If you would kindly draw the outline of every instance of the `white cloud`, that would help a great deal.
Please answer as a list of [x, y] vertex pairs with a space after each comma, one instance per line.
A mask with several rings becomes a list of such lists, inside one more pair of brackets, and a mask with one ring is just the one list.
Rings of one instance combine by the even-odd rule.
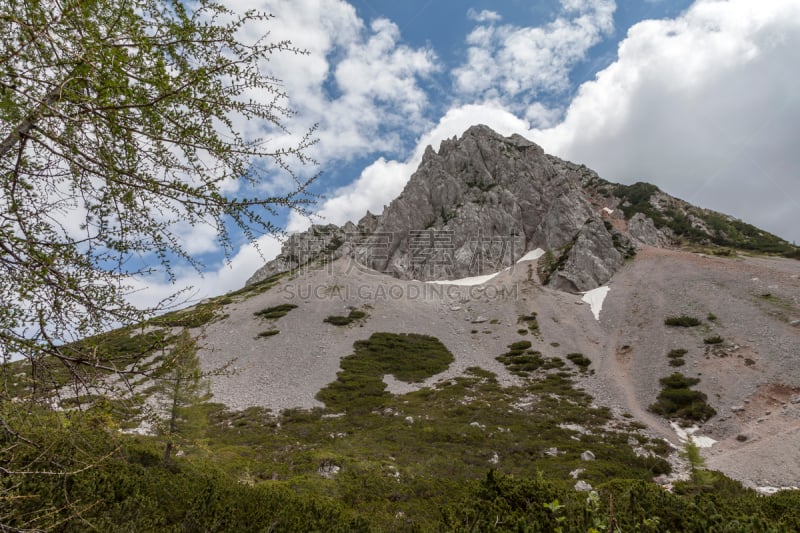
[[668, 192], [696, 204], [726, 212], [788, 238], [800, 241], [800, 181], [796, 175], [800, 164], [798, 125], [800, 118], [799, 76], [796, 66], [797, 51], [800, 47], [800, 4], [794, 1], [707, 0], [698, 2], [677, 19], [644, 21], [633, 26], [620, 46], [618, 60], [597, 75], [597, 79], [582, 86], [560, 125], [536, 132], [536, 139], [549, 151], [588, 165], [608, 179], [630, 183], [638, 180], [654, 182]]
[[490, 23], [495, 22], [502, 20], [501, 15], [494, 11], [488, 10], [484, 10], [478, 11], [473, 8], [469, 8], [467, 12], [467, 17], [471, 20], [481, 23], [488, 22]]
[[[247, 27], [247, 38], [253, 40], [269, 30], [270, 41], [290, 40], [294, 46], [308, 51], [308, 55], [274, 54], [263, 68], [281, 81], [288, 96], [288, 105], [298, 114], [286, 124], [295, 135], [286, 136], [272, 130], [271, 142], [278, 145], [290, 142], [313, 124], [319, 124], [317, 136], [321, 142], [311, 151], [320, 162], [349, 157], [356, 152], [362, 154], [402, 149], [396, 132], [402, 128], [409, 132], [422, 131], [428, 124], [423, 113], [428, 103], [427, 94], [419, 87], [419, 80], [429, 75], [438, 68], [435, 55], [430, 48], [413, 48], [402, 43], [399, 27], [387, 19], [377, 18], [367, 27], [351, 5], [341, 0], [262, 0], [259, 7], [275, 14], [275, 18], [262, 27]], [[243, 128], [252, 129], [253, 124], [241, 124]], [[240, 7], [231, 1], [232, 7]]]
[[614, 0], [562, 0], [562, 12], [555, 20], [541, 27], [520, 27], [509, 24], [501, 25], [480, 25], [473, 30], [466, 39], [469, 46], [466, 63], [453, 71], [455, 88], [464, 99], [479, 100], [501, 98], [508, 106], [517, 107], [530, 102], [543, 92], [559, 92], [569, 88], [569, 70], [579, 61], [585, 58], [587, 50], [599, 42], [602, 36], [613, 32], [613, 16], [616, 6]]

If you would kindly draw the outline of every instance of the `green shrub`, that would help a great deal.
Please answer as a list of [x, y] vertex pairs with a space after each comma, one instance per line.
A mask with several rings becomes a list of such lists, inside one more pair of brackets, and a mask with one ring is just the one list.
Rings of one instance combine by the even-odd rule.
[[347, 316], [341, 316], [335, 315], [329, 316], [323, 320], [326, 324], [327, 323], [338, 326], [345, 326], [350, 324], [355, 321], [365, 318], [368, 314], [362, 310], [352, 309]]
[[707, 344], [711, 345], [720, 344], [724, 342], [724, 340], [721, 336], [717, 335], [709, 337], [708, 337], [704, 339], [704, 343]]
[[689, 378], [680, 373], [675, 373], [659, 380], [663, 387], [656, 400], [649, 408], [653, 412], [669, 418], [675, 418], [687, 421], [704, 421], [716, 414], [715, 409], [706, 403], [707, 397], [704, 393], [689, 389], [701, 381], [697, 378]]
[[282, 317], [292, 310], [298, 307], [297, 305], [293, 304], [281, 304], [279, 305], [263, 309], [254, 313], [255, 316], [266, 319], [274, 320]]
[[682, 358], [673, 358], [669, 360], [669, 365], [674, 367], [678, 367], [683, 366], [686, 364], [685, 360]]
[[667, 355], [667, 357], [672, 358], [680, 358], [686, 355], [689, 352], [685, 349], [680, 348], [682, 349], [674, 349], [670, 351]]
[[259, 333], [256, 338], [263, 338], [273, 336], [279, 334], [279, 330], [275, 329], [270, 329], [272, 330], [267, 330]]
[[581, 370], [586, 370], [587, 367], [591, 365], [591, 360], [585, 356], [581, 353], [569, 353], [566, 357], [577, 366], [581, 368]]
[[532, 344], [531, 342], [526, 340], [518, 341], [508, 345], [509, 352], [521, 352], [527, 349], [531, 348]]
[[692, 327], [700, 325], [700, 320], [694, 317], [684, 315], [678, 316], [671, 316], [666, 318], [664, 322], [666, 326], [681, 327]]

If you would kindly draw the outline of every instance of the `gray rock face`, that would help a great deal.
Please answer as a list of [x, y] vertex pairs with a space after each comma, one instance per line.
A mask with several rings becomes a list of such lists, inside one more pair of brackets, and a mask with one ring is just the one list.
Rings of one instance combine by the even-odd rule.
[[484, 125], [470, 127], [461, 137], [443, 141], [438, 152], [428, 147], [416, 172], [412, 175], [403, 192], [379, 215], [367, 214], [357, 225], [333, 226], [316, 226], [287, 240], [280, 255], [257, 272], [247, 283], [252, 283], [311, 261], [337, 258], [347, 254], [360, 264], [402, 279], [435, 280], [454, 279], [496, 272], [511, 265], [527, 251], [539, 247], [562, 259], [550, 279], [550, 284], [559, 289], [576, 292], [589, 290], [607, 282], [624, 261], [626, 250], [634, 243], [664, 245], [660, 235], [649, 219], [632, 219], [630, 236], [615, 229], [601, 217], [604, 207], [616, 207], [615, 200], [596, 191], [610, 184], [582, 165], [576, 165], [545, 154], [541, 147], [518, 135], [503, 137]]
[[628, 222], [628, 232], [636, 244], [658, 247], [670, 246], [672, 240], [667, 234], [657, 228], [652, 220], [641, 213], [637, 213], [632, 216]]
[[350, 222], [341, 227], [332, 224], [328, 225], [314, 225], [307, 231], [291, 235], [282, 246], [281, 252], [274, 260], [270, 261], [258, 270], [246, 281], [247, 285], [259, 282], [277, 274], [291, 270], [314, 261], [335, 260], [349, 251], [347, 244], [349, 236], [358, 232], [358, 227]]

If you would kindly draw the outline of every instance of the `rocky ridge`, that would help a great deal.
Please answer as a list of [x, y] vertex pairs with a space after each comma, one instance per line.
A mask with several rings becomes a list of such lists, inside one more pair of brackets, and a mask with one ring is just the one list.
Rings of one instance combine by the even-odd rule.
[[349, 256], [361, 265], [402, 279], [427, 281], [464, 278], [496, 272], [513, 264], [530, 249], [541, 248], [549, 252], [543, 265], [545, 282], [551, 287], [570, 292], [588, 291], [606, 283], [639, 246], [670, 247], [681, 241], [743, 247], [762, 246], [762, 239], [777, 250], [798, 253], [796, 247], [725, 215], [697, 208], [670, 196], [650, 184], [616, 185], [603, 179], [590, 169], [546, 154], [541, 147], [517, 134], [505, 137], [482, 125], [470, 127], [461, 137], [443, 141], [438, 152], [429, 146], [402, 193], [379, 216], [368, 213], [356, 224], [316, 225], [287, 239], [279, 256], [257, 271], [246, 283], [254, 283], [313, 261], [330, 261]]

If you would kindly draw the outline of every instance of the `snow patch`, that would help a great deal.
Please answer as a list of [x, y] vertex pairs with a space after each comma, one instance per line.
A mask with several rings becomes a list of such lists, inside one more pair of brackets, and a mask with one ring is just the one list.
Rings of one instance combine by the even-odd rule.
[[497, 276], [501, 272], [497, 272], [492, 274], [478, 276], [463, 278], [455, 280], [443, 280], [429, 281], [426, 283], [464, 286], [472, 286], [484, 284]]
[[697, 425], [686, 428], [683, 428], [675, 422], [670, 422], [671, 426], [676, 433], [681, 442], [686, 442], [690, 440], [696, 446], [699, 448], [709, 448], [719, 442], [709, 437], [693, 435], [700, 429]]
[[599, 316], [605, 299], [611, 287], [606, 286], [602, 286], [587, 292], [583, 293], [582, 301], [588, 303], [595, 318], [595, 319], [599, 321]]
[[[493, 273], [484, 275], [469, 277], [453, 280], [440, 280], [428, 281], [425, 283], [462, 286], [472, 286], [481, 285], [491, 280], [500, 274], [511, 269], [511, 267], [508, 267], [500, 271]], [[528, 252], [515, 262], [518, 264], [524, 261], [532, 261], [537, 260], [545, 254], [544, 250], [538, 248]]]
[[760, 486], [755, 488], [758, 493], [769, 496], [781, 491], [790, 490], [800, 490], [800, 487], [794, 486], [780, 487]]
[[545, 254], [545, 251], [540, 248], [536, 249], [528, 252], [519, 259], [516, 263], [518, 264], [524, 261], [533, 261], [537, 260]]
[[613, 214], [614, 212], [614, 210], [607, 207], [604, 207], [602, 210], [608, 214]]

